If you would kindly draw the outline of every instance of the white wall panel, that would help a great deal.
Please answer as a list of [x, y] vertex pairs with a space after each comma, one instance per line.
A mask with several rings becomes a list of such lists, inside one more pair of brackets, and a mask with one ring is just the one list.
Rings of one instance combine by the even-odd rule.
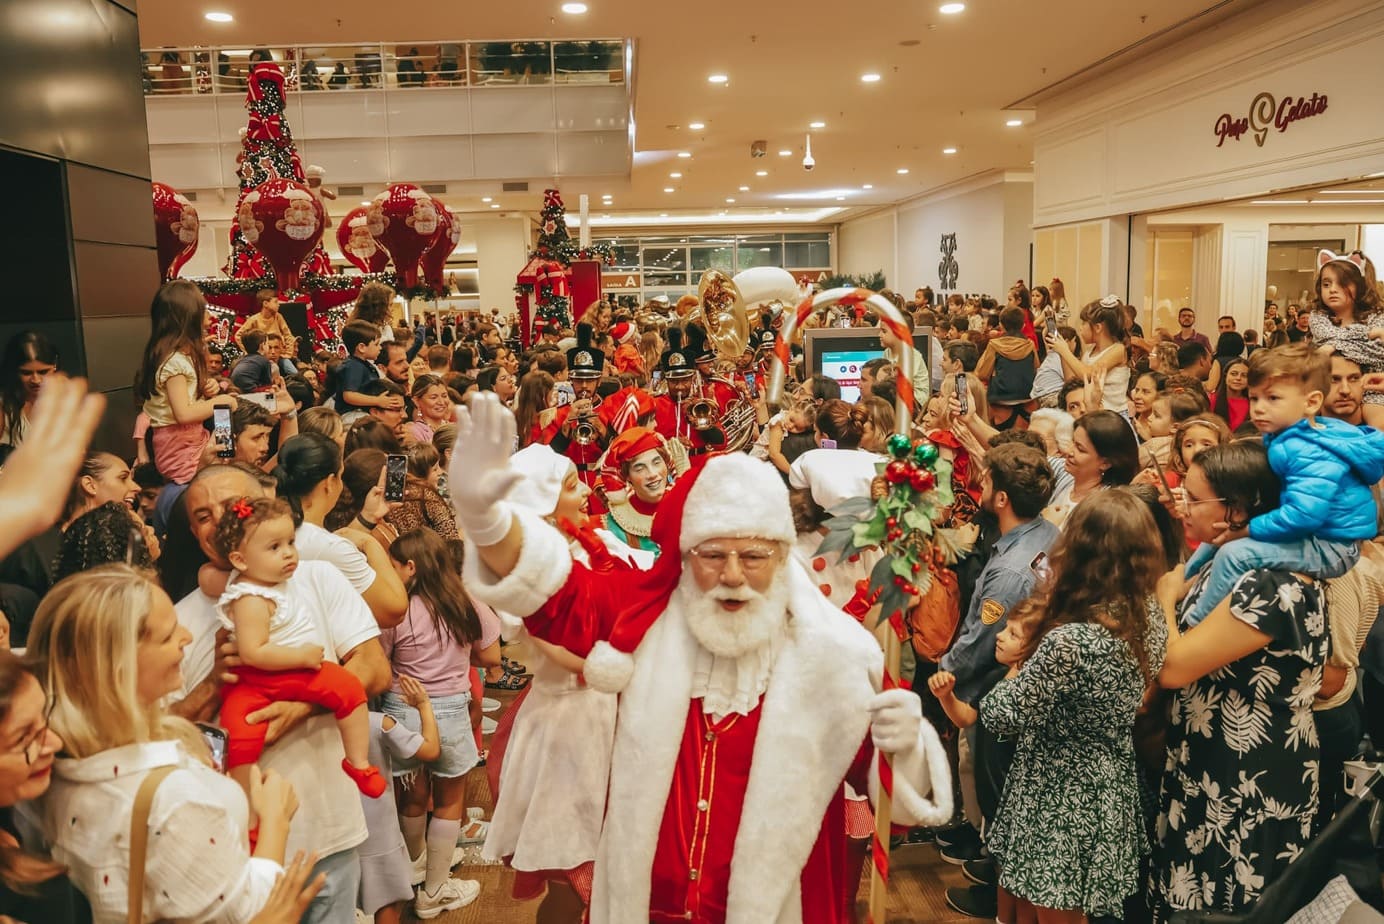
[[498, 178], [525, 178], [557, 174], [556, 132], [515, 135], [473, 135], [474, 169], [477, 177]]
[[175, 144], [150, 146], [150, 166], [152, 179], [169, 185], [179, 190], [210, 189], [237, 183], [234, 173], [235, 166], [233, 162], [222, 163], [222, 149], [213, 144]]
[[1100, 201], [1103, 195], [1101, 183], [1105, 160], [1105, 133], [1102, 127], [1077, 134], [1065, 133], [1045, 139], [1041, 136], [1035, 140], [1035, 153], [1042, 145], [1046, 155], [1041, 158], [1035, 157], [1035, 206], [1041, 210], [1055, 210]]
[[417, 137], [393, 137], [388, 141], [391, 172], [391, 179], [419, 183], [470, 179], [475, 177], [471, 137], [463, 135]]
[[476, 245], [476, 260], [479, 272], [479, 303], [484, 310], [495, 306], [505, 313], [513, 310], [515, 277], [526, 263], [530, 244], [528, 219], [523, 216], [492, 218], [487, 216], [465, 221], [469, 233], [474, 234]]
[[557, 127], [564, 131], [625, 131], [628, 125], [629, 101], [624, 85], [609, 86], [559, 86], [555, 88]]
[[297, 122], [290, 122], [295, 139], [332, 138], [383, 138], [389, 134], [386, 116], [387, 94], [375, 91], [323, 91], [300, 94], [302, 113]]
[[146, 120], [150, 137], [165, 143], [173, 144], [203, 141], [217, 137], [216, 110], [205, 97], [185, 96], [170, 96], [162, 97], [146, 96], [145, 101]]
[[378, 184], [383, 177], [392, 177], [388, 142], [382, 138], [343, 138], [303, 140], [297, 144], [303, 165], [314, 163], [325, 167], [329, 184]]
[[839, 228], [837, 261], [839, 272], [850, 275], [868, 274], [877, 270], [884, 270], [889, 284], [894, 284], [896, 274], [895, 227], [896, 212], [891, 209], [844, 222]]
[[478, 134], [552, 131], [555, 126], [554, 94], [552, 87], [496, 87], [472, 92], [472, 131]]
[[628, 170], [628, 159], [627, 155], [628, 137], [624, 131], [610, 132], [574, 132], [558, 134], [558, 173], [565, 175], [624, 175]]
[[471, 130], [471, 91], [462, 89], [391, 90], [387, 96], [389, 134], [393, 137], [468, 134]]

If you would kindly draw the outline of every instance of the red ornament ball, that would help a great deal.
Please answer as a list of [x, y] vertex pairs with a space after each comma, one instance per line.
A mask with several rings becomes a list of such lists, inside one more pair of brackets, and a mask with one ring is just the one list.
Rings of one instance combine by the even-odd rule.
[[910, 485], [915, 491], [924, 492], [932, 489], [936, 483], [936, 478], [931, 472], [920, 470], [915, 470], [910, 477]]
[[894, 460], [887, 465], [885, 472], [885, 477], [887, 481], [893, 484], [898, 484], [907, 481], [909, 477], [909, 470], [907, 464], [900, 460]]
[[812, 566], [813, 570], [819, 572], [824, 571], [827, 566], [825, 559], [821, 557], [815, 557], [812, 562]]
[[819, 585], [819, 589], [824, 596], [830, 596], [832, 588], [830, 584], [823, 584]]

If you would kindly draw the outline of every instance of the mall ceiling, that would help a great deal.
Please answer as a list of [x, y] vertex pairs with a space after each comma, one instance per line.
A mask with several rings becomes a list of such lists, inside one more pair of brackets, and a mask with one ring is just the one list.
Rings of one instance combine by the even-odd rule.
[[[584, 15], [563, 13], [563, 0], [522, 0], [516, 3], [458, 3], [343, 0], [329, 4], [275, 0], [139, 0], [141, 38], [144, 48], [197, 45], [242, 47], [365, 42], [425, 44], [457, 40], [635, 38], [636, 153], [631, 177], [562, 183], [569, 206], [580, 193], [613, 195], [610, 213], [638, 210], [683, 214], [816, 205], [850, 209], [829, 219], [923, 194], [995, 170], [1030, 170], [1033, 98], [1059, 83], [1097, 79], [1102, 71], [1159, 50], [1192, 31], [1234, 27], [1227, 20], [1255, 0], [967, 0], [963, 12], [944, 16], [937, 0], [858, 0], [848, 3], [713, 0], [676, 4], [661, 0], [588, 0]], [[803, 170], [804, 141], [814, 120], [826, 123], [812, 132], [813, 172]], [[531, 195], [496, 199], [506, 208], [537, 209]], [[754, 140], [767, 141], [768, 156], [753, 160], [749, 151]], [[207, 12], [229, 12], [234, 21], [216, 24], [204, 18]], [[729, 78], [721, 85], [707, 81], [715, 73]]]

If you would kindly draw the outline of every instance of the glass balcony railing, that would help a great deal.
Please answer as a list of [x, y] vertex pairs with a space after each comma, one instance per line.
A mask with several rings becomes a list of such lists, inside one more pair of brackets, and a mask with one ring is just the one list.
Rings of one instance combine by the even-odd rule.
[[416, 45], [335, 45], [241, 48], [148, 48], [140, 54], [145, 95], [243, 94], [249, 69], [258, 61], [275, 61], [284, 70], [289, 91], [310, 92], [582, 84], [619, 85], [626, 82], [626, 40], [549, 41], [444, 42]]

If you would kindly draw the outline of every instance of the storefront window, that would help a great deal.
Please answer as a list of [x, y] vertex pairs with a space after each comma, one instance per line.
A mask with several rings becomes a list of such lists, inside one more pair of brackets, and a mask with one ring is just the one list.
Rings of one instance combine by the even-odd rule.
[[[682, 295], [695, 292], [702, 273], [709, 269], [717, 269], [732, 275], [748, 268], [762, 266], [780, 266], [791, 271], [812, 269], [829, 271], [833, 268], [831, 238], [829, 232], [794, 232], [783, 234], [658, 236], [606, 238], [603, 242], [615, 247], [615, 265], [604, 270], [612, 279], [604, 295], [642, 303], [663, 294], [674, 302]], [[630, 276], [636, 277], [638, 291], [630, 288]]]

